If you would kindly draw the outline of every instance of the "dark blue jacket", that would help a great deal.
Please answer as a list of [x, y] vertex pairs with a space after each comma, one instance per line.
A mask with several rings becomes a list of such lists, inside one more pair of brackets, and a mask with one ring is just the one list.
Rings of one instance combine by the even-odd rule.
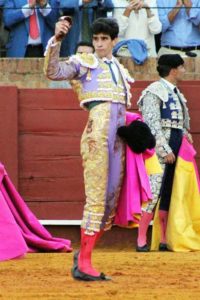
[[[3, 19], [5, 27], [9, 30], [9, 38], [8, 42], [6, 46], [7, 50], [7, 57], [24, 57], [25, 55], [29, 34], [29, 18], [25, 18], [25, 17], [22, 11], [22, 7], [27, 4], [27, 0], [6, 0], [5, 2], [3, 14]], [[44, 50], [49, 39], [54, 33], [55, 24], [58, 19], [59, 13], [58, 8], [58, 4], [57, 0], [50, 0], [49, 3], [52, 8], [51, 12], [45, 18], [38, 9], [38, 16], [40, 28], [41, 38]]]

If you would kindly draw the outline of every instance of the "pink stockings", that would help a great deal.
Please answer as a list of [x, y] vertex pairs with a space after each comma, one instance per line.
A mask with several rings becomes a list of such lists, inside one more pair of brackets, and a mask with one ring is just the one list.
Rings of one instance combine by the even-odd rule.
[[[143, 212], [142, 218], [141, 219], [139, 223], [138, 233], [137, 244], [140, 248], [141, 247], [147, 244], [147, 233], [148, 227], [152, 219], [154, 214], [152, 213]], [[168, 211], [160, 210], [159, 211], [159, 215], [161, 238], [160, 242], [166, 244], [166, 232], [168, 215]]]
[[147, 244], [147, 233], [148, 227], [152, 219], [154, 214], [152, 213], [143, 212], [141, 219], [139, 223], [138, 233], [137, 244], [140, 248], [141, 247]]
[[161, 238], [160, 242], [166, 244], [166, 231], [167, 225], [168, 215], [168, 211], [160, 210], [159, 211], [159, 217], [160, 225], [161, 231], [160, 229], [161, 234]]
[[78, 267], [81, 272], [94, 276], [98, 276], [101, 274], [95, 270], [92, 266], [92, 261], [91, 263], [92, 257], [92, 252], [99, 238], [102, 236], [103, 232], [103, 231], [98, 232], [94, 232], [94, 235], [91, 235], [85, 234], [85, 229], [82, 228], [81, 231], [81, 245], [78, 260]]

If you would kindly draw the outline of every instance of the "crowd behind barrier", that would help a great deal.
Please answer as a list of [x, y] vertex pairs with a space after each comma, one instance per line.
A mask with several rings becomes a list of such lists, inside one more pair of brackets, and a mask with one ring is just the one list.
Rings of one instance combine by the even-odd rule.
[[95, 19], [101, 17], [114, 17], [118, 20], [119, 26], [119, 43], [115, 51], [115, 56], [123, 56], [132, 57], [137, 64], [141, 64], [149, 57], [154, 57], [170, 53], [178, 53], [185, 57], [193, 57], [200, 56], [200, 0], [148, 0], [144, 1], [138, 0], [58, 0], [0, 0], [0, 57], [42, 57], [48, 40], [54, 33], [55, 23], [59, 20], [60, 16], [67, 15], [72, 17], [72, 26], [70, 32], [63, 40], [61, 50], [61, 56], [66, 57], [75, 53], [77, 43], [82, 40], [90, 42], [91, 38], [90, 26]]

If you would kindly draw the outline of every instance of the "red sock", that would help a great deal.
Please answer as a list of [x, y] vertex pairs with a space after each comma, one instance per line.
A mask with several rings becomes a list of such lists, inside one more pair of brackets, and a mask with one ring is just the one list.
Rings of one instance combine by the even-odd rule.
[[143, 212], [141, 219], [139, 223], [138, 233], [137, 244], [140, 248], [141, 247], [147, 244], [147, 233], [148, 227], [153, 217], [153, 213], [151, 213]]
[[98, 276], [101, 274], [93, 268], [92, 265], [91, 258], [92, 260], [92, 252], [98, 239], [102, 234], [102, 232], [95, 232], [94, 235], [89, 235], [85, 233], [85, 229], [81, 229], [81, 246], [78, 261], [78, 267], [81, 272], [94, 276]]
[[161, 234], [161, 238], [160, 242], [163, 243], [167, 244], [166, 243], [166, 233], [167, 225], [168, 215], [168, 211], [160, 210], [159, 211], [159, 218], [160, 222]]

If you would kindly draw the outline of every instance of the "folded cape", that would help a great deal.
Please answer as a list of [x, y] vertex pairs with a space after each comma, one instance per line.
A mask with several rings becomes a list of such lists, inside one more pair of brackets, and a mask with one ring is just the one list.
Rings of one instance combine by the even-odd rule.
[[[152, 199], [152, 195], [150, 187], [149, 177], [147, 177], [151, 174], [163, 173], [161, 167], [159, 163], [154, 149], [148, 150], [141, 154], [135, 154], [126, 144], [126, 169], [119, 200], [115, 218], [114, 222], [116, 225], [128, 227], [133, 227], [138, 224], [142, 211], [142, 207], [148, 203]], [[126, 123], [127, 125], [136, 120], [142, 120], [141, 116], [135, 113], [127, 112], [126, 115]]]
[[22, 256], [27, 252], [50, 251], [57, 251], [68, 252], [72, 251], [71, 244], [69, 240], [52, 237], [50, 233], [42, 226], [21, 197], [12, 183], [3, 165], [0, 162], [0, 261], [6, 260]]

